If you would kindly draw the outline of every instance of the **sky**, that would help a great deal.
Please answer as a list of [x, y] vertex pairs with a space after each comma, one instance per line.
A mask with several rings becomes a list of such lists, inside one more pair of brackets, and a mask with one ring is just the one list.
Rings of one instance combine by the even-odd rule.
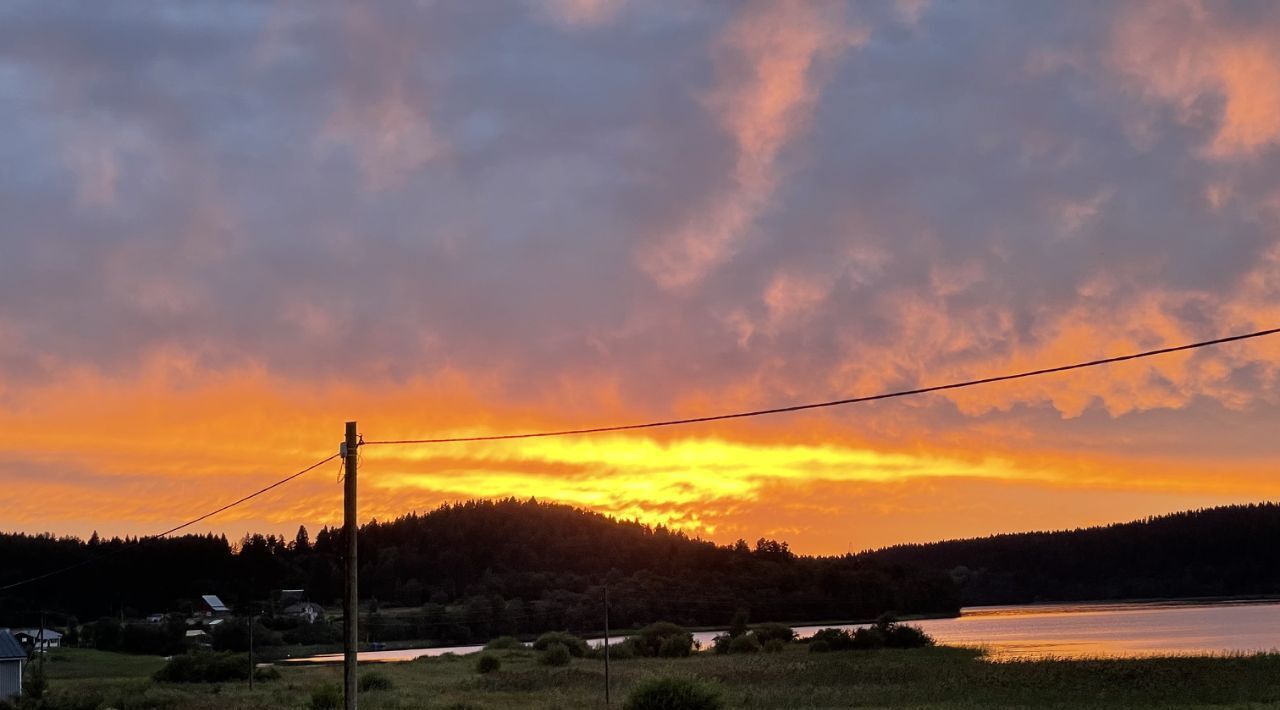
[[[279, 2], [87, 3], [14, 0], [0, 10], [0, 529], [73, 535], [153, 534], [334, 454], [348, 419], [370, 440], [494, 434], [694, 416], [867, 394], [1044, 367], [1280, 326], [1280, 5], [1270, 2], [927, 2], [545, 0], [538, 2]], [[383, 520], [457, 500], [513, 496], [568, 503], [717, 540], [781, 538], [803, 553], [833, 554], [905, 542], [1097, 524], [1220, 504], [1280, 499], [1279, 336], [1132, 363], [947, 393], [775, 417], [574, 439], [362, 449], [361, 518]], [[311, 531], [342, 519], [337, 461], [192, 529], [225, 533]]]

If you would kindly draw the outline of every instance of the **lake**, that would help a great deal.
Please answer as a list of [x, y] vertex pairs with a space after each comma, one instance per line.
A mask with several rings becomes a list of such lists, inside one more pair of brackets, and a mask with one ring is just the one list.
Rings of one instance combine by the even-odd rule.
[[[910, 622], [923, 628], [941, 644], [984, 648], [990, 657], [997, 660], [1052, 657], [1127, 657], [1157, 655], [1204, 655], [1274, 651], [1280, 647], [1280, 601], [1241, 601], [1204, 603], [1175, 602], [1095, 603], [964, 608], [959, 617]], [[483, 645], [360, 652], [359, 661], [404, 661], [449, 653], [464, 654], [482, 651]], [[342, 662], [342, 654], [329, 654], [288, 660], [292, 662]], [[719, 632], [708, 631], [693, 634], [705, 649]], [[827, 626], [796, 626], [797, 633], [802, 639]], [[850, 630], [858, 625], [838, 626]]]

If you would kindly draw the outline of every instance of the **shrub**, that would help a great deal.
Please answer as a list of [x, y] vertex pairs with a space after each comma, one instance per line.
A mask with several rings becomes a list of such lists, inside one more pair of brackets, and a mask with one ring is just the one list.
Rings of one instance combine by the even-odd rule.
[[[631, 641], [631, 639], [627, 639], [620, 642], [612, 643], [608, 646], [609, 656], [610, 660], [629, 660], [636, 657], [635, 645]], [[586, 658], [597, 660], [603, 660], [605, 656], [604, 652], [605, 648], [603, 644], [589, 648]]]
[[358, 692], [381, 691], [391, 690], [393, 686], [391, 679], [384, 674], [376, 671], [371, 671], [360, 675], [358, 682]]
[[779, 653], [783, 651], [786, 646], [785, 642], [775, 638], [776, 639], [771, 639], [764, 643], [763, 650], [766, 653]]
[[748, 633], [732, 638], [728, 644], [728, 653], [733, 654], [751, 654], [759, 652], [763, 646], [753, 633]]
[[279, 671], [273, 666], [263, 666], [255, 669], [254, 674], [255, 679], [262, 681], [277, 680], [281, 677]]
[[539, 658], [539, 662], [545, 665], [554, 666], [564, 666], [570, 663], [572, 655], [568, 647], [561, 643], [557, 642], [548, 645]]
[[769, 623], [758, 625], [752, 629], [752, 633], [758, 638], [761, 643], [767, 645], [770, 640], [779, 640], [785, 643], [789, 643], [795, 639], [795, 633], [793, 629], [785, 624], [777, 623]]
[[812, 650], [814, 644], [821, 642], [825, 644], [827, 650], [832, 651], [846, 650], [852, 647], [852, 638], [848, 631], [835, 628], [826, 628], [815, 632], [811, 638], [810, 642]]
[[333, 683], [327, 683], [312, 689], [310, 706], [311, 710], [336, 710], [342, 706], [344, 702], [344, 698], [342, 688]]
[[23, 686], [24, 691], [28, 697], [34, 700], [38, 700], [42, 699], [48, 686], [43, 661], [29, 664], [28, 678]]
[[489, 641], [484, 648], [487, 650], [518, 650], [524, 648], [524, 644], [516, 638], [512, 636], [501, 636]]
[[861, 628], [857, 629], [852, 633], [849, 648], [864, 650], [870, 650], [882, 648], [885, 644], [885, 635], [879, 627], [874, 627]]
[[693, 636], [681, 626], [668, 622], [656, 622], [641, 629], [630, 641], [634, 641], [636, 655], [651, 657], [655, 656], [666, 657], [688, 657], [693, 651]]
[[583, 657], [588, 650], [587, 645], [582, 639], [566, 632], [547, 632], [538, 637], [533, 644], [534, 650], [545, 651], [553, 644], [561, 644], [573, 657]]
[[813, 641], [809, 644], [809, 653], [823, 653], [830, 652], [832, 649], [830, 643], [825, 640], [819, 640]]
[[694, 680], [681, 678], [654, 678], [638, 682], [624, 703], [624, 710], [718, 710], [724, 706], [720, 693], [715, 687]]
[[477, 671], [481, 674], [486, 674], [498, 671], [501, 666], [501, 662], [497, 656], [487, 653], [482, 653], [477, 660]]
[[892, 648], [916, 648], [934, 645], [934, 639], [921, 629], [917, 627], [900, 624], [893, 624], [885, 635], [885, 646]]
[[227, 652], [197, 652], [174, 656], [153, 675], [154, 680], [161, 682], [218, 682], [247, 679], [249, 672], [247, 655]]

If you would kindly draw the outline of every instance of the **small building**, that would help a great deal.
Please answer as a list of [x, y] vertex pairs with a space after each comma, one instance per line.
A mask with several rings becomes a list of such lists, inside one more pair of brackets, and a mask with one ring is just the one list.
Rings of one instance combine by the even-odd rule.
[[313, 623], [324, 616], [324, 609], [319, 605], [312, 602], [299, 602], [285, 607], [282, 612], [284, 616], [305, 620], [308, 623]]
[[230, 608], [226, 606], [218, 596], [210, 594], [211, 595], [202, 595], [199, 607], [200, 612], [205, 616], [211, 616], [231, 613]]
[[16, 628], [10, 630], [12, 634], [24, 647], [28, 647], [40, 652], [44, 652], [51, 649], [60, 647], [63, 634], [52, 629], [28, 628]]
[[283, 589], [278, 591], [278, 603], [282, 606], [287, 606], [305, 601], [305, 590], [301, 589]]
[[22, 691], [23, 667], [27, 659], [26, 652], [13, 634], [6, 631], [0, 631], [0, 701], [6, 700], [20, 696]]

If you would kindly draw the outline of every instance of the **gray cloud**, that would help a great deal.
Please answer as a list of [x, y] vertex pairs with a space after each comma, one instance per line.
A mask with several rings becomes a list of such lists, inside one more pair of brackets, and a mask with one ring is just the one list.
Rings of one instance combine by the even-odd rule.
[[[12, 388], [45, 382], [74, 365], [128, 377], [157, 352], [181, 352], [207, 371], [259, 366], [280, 377], [333, 380], [348, 374], [398, 381], [451, 368], [495, 375], [511, 401], [553, 402], [566, 378], [614, 378], [640, 410], [666, 412], [687, 396], [754, 389], [731, 404], [800, 398], [988, 371], [1028, 360], [1055, 365], [1064, 330], [1088, 325], [1097, 339], [1077, 342], [1081, 358], [1126, 344], [1224, 333], [1274, 318], [1278, 148], [1266, 140], [1229, 157], [1211, 152], [1235, 95], [1207, 78], [1190, 103], [1144, 90], [1112, 60], [1121, 11], [1107, 4], [983, 3], [929, 5], [919, 17], [849, 6], [845, 15], [867, 38], [815, 61], [810, 115], [767, 162], [772, 186], [734, 230], [733, 250], [699, 268], [687, 288], [672, 291], [636, 256], [704, 215], [734, 183], [738, 147], [717, 116], [715, 51], [751, 6], [715, 3], [695, 10], [640, 2], [566, 25], [525, 4], [318, 4], [188, 3], [176, 8], [39, 2], [10, 5], [0, 18], [1, 208], [7, 220], [0, 238], [0, 375]], [[1211, 382], [1192, 374], [1165, 385], [1183, 398], [1231, 399], [1222, 390], [1274, 396], [1275, 372], [1248, 355], [1217, 360], [1237, 374]], [[1267, 12], [1233, 4], [1211, 18], [1221, 36], [1254, 31]], [[1133, 399], [1114, 383], [1105, 383], [1102, 399]], [[1046, 399], [1034, 393], [1014, 399], [1045, 412]]]

